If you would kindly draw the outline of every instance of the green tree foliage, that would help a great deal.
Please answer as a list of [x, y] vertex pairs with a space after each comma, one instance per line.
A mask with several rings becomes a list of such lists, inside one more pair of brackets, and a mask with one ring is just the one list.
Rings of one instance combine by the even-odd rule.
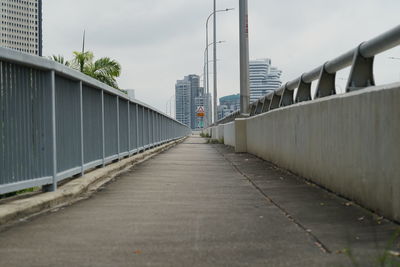
[[91, 51], [82, 52], [73, 51], [74, 59], [70, 62], [65, 60], [63, 56], [57, 56], [53, 55], [50, 59], [75, 69], [106, 84], [119, 90], [116, 78], [120, 76], [121, 70], [121, 65], [117, 61], [113, 60], [108, 57], [104, 57], [96, 60], [94, 60], [94, 55]]
[[66, 66], [71, 66], [71, 63], [69, 61], [65, 60], [65, 58], [61, 55], [55, 55], [51, 56], [48, 58], [57, 62]]

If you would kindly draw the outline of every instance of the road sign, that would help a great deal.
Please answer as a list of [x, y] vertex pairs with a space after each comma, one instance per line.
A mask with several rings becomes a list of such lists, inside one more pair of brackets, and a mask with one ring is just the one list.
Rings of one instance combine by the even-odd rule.
[[196, 113], [198, 117], [204, 117], [205, 115], [204, 107], [203, 106], [199, 106], [197, 109]]

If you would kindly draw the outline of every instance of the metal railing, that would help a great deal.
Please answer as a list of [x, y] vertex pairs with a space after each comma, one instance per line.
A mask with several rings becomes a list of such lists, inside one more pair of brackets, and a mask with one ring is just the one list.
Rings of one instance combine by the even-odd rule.
[[[351, 68], [346, 87], [346, 92], [358, 90], [375, 85], [373, 69], [374, 57], [378, 54], [397, 46], [400, 44], [400, 24], [394, 28], [366, 42], [362, 43], [355, 48], [343, 54], [308, 72], [304, 73], [298, 78], [288, 82], [273, 92], [268, 93], [267, 95], [254, 102], [250, 106], [249, 116], [261, 114], [281, 107], [288, 106], [293, 104], [320, 98], [336, 94], [335, 78], [338, 71], [350, 66]], [[225, 123], [231, 121], [240, 116], [239, 112], [235, 112], [220, 120], [216, 124]], [[314, 96], [311, 95], [311, 82], [318, 80]], [[297, 89], [296, 95], [294, 96], [295, 89]]]
[[134, 154], [164, 143], [190, 134], [191, 130], [186, 126], [157, 110], [139, 101], [130, 99], [127, 95], [79, 72], [53, 61], [0, 47], [0, 194], [11, 192], [37, 186], [43, 186], [48, 190], [55, 190], [59, 181], [78, 174], [83, 175], [85, 171]]

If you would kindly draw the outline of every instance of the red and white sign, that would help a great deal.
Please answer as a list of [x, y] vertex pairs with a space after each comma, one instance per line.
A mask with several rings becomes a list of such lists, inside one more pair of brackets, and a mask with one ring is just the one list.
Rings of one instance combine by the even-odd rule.
[[199, 106], [197, 109], [196, 113], [198, 117], [204, 117], [205, 115], [205, 111], [203, 106]]

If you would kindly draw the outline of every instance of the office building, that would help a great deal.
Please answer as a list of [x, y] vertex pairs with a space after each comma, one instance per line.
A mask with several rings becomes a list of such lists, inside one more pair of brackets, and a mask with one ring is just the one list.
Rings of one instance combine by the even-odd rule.
[[219, 98], [219, 101], [220, 105], [219, 105], [217, 110], [218, 112], [218, 120], [219, 120], [225, 117], [238, 110], [240, 110], [240, 94], [233, 94], [235, 95], [230, 95]]
[[273, 91], [280, 87], [282, 83], [280, 79], [282, 71], [275, 67], [271, 67], [271, 59], [258, 59], [256, 60], [251, 60], [249, 63], [249, 69], [250, 91], [250, 102], [253, 102], [264, 96], [269, 92]]
[[1, 35], [0, 46], [17, 50], [23, 52], [40, 56], [42, 56], [42, 0], [0, 0], [1, 8], [1, 27], [0, 31]]
[[190, 127], [191, 125], [191, 90], [191, 84], [187, 76], [182, 80], [177, 80], [175, 87], [175, 116], [178, 121]]
[[[199, 86], [200, 81], [200, 77], [197, 75], [192, 74], [192, 75], [185, 76], [183, 80], [177, 80], [175, 87], [175, 98], [176, 111], [175, 115], [177, 120], [193, 129], [199, 128], [199, 125], [204, 124], [209, 125], [210, 112], [209, 108], [211, 105], [211, 97], [206, 95], [204, 92], [204, 88]], [[204, 107], [205, 111], [205, 118], [197, 118], [197, 110], [200, 106]], [[199, 123], [201, 119], [203, 122]]]

